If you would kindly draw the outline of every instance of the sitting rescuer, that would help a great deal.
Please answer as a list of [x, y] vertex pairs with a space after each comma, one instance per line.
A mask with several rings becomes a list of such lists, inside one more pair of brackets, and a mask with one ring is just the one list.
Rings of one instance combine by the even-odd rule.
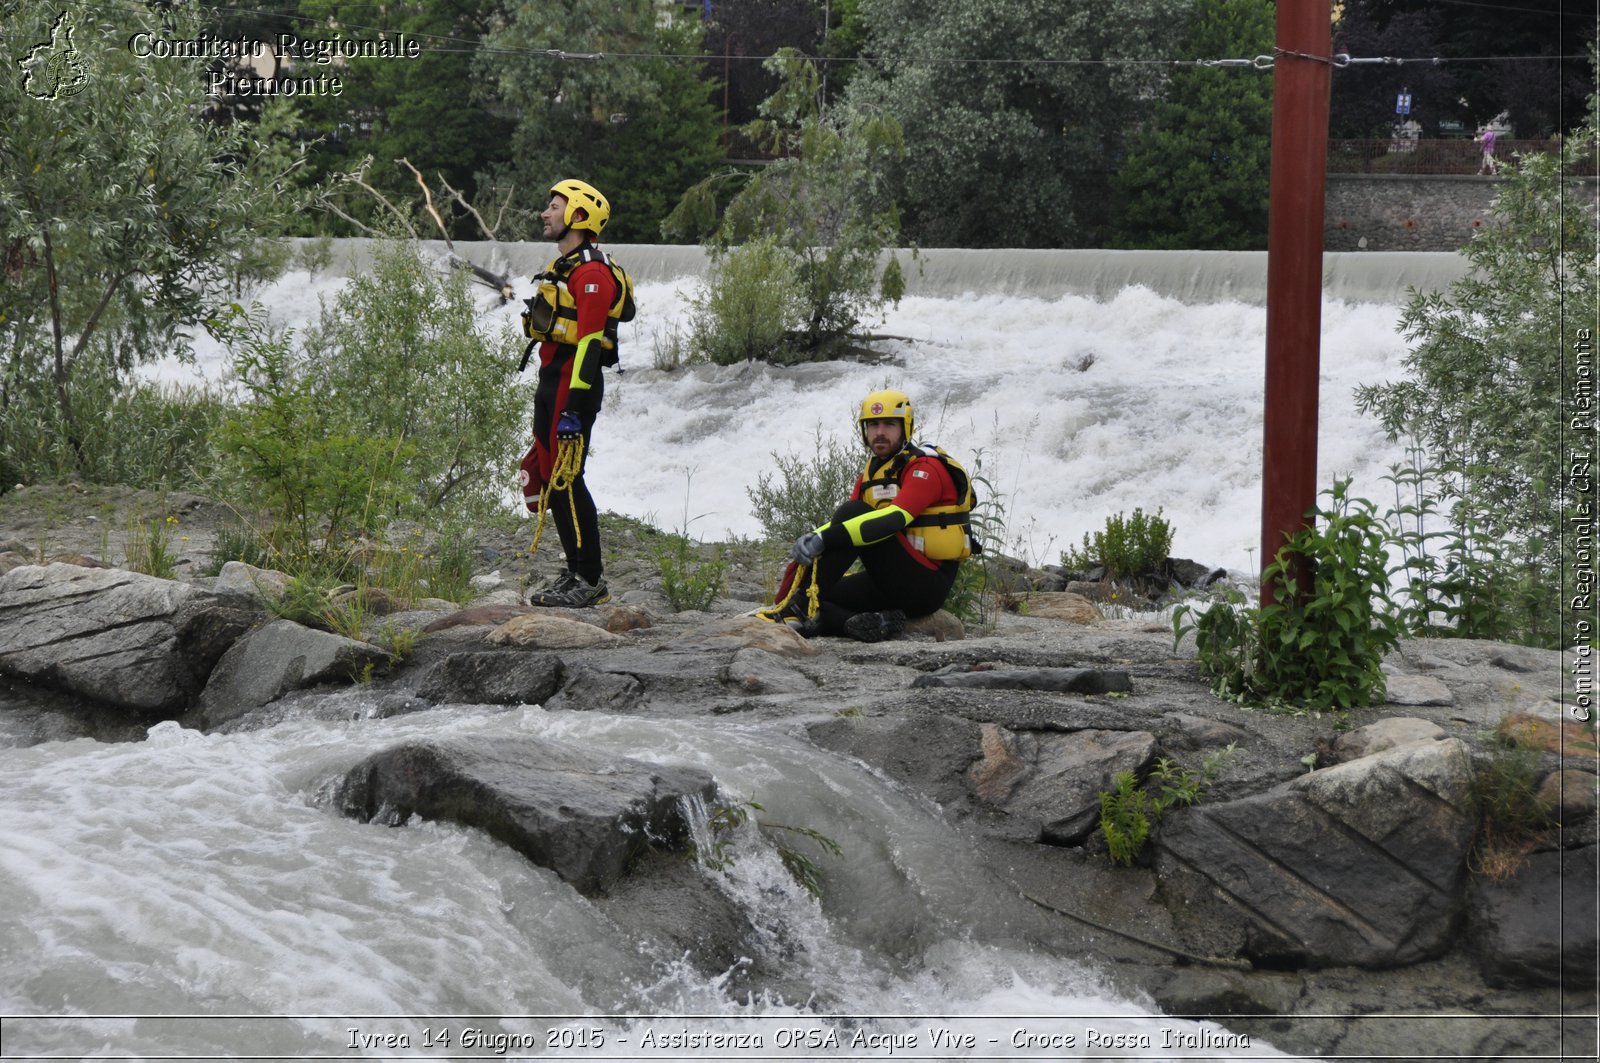
[[634, 318], [633, 285], [625, 272], [594, 244], [612, 213], [605, 197], [589, 183], [565, 179], [552, 186], [550, 202], [541, 215], [545, 237], [555, 239], [559, 255], [532, 279], [539, 284], [522, 317], [525, 334], [531, 338], [520, 368], [525, 368], [537, 346], [539, 363], [534, 409], [534, 442], [521, 462], [520, 477], [526, 506], [540, 518], [531, 550], [536, 550], [547, 511], [554, 522], [565, 556], [566, 569], [544, 588], [529, 594], [530, 605], [584, 608], [610, 600], [604, 578], [597, 509], [583, 476], [591, 433], [603, 401], [602, 367], [618, 365], [617, 324]]
[[[914, 426], [912, 403], [904, 393], [885, 389], [866, 396], [857, 419], [863, 442], [871, 455], [848, 500], [839, 506], [828, 523], [798, 538], [774, 605], [759, 615], [787, 624], [803, 635], [845, 635], [866, 643], [901, 635], [907, 619], [928, 615], [941, 608], [955, 581], [961, 560], [975, 552], [967, 527], [975, 500], [966, 471], [938, 447], [911, 442]], [[846, 577], [845, 572], [858, 557], [864, 570]], [[814, 616], [809, 585], [814, 582], [818, 592]]]

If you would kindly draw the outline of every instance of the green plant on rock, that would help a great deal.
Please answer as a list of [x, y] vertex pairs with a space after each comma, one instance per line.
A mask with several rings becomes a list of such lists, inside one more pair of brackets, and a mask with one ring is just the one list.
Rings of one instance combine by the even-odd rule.
[[1161, 570], [1170, 554], [1174, 530], [1159, 509], [1154, 516], [1147, 516], [1140, 507], [1127, 518], [1120, 512], [1107, 518], [1105, 530], [1085, 534], [1081, 549], [1070, 548], [1062, 553], [1063, 567], [1079, 571], [1103, 567], [1107, 579], [1119, 580]]
[[1148, 794], [1139, 786], [1135, 772], [1122, 770], [1113, 777], [1114, 791], [1100, 793], [1100, 825], [1114, 861], [1129, 867], [1142, 851], [1151, 830], [1151, 814]]
[[705, 559], [698, 556], [700, 551], [685, 533], [664, 533], [651, 553], [660, 574], [662, 592], [675, 612], [703, 610], [710, 606], [723, 591], [727, 562], [720, 558]]
[[[1388, 534], [1371, 501], [1348, 496], [1349, 479], [1334, 484], [1327, 507], [1313, 510], [1314, 523], [1291, 537], [1262, 575], [1273, 586], [1274, 602], [1260, 608], [1238, 608], [1235, 602], [1217, 602], [1197, 618], [1193, 607], [1181, 605], [1172, 614], [1176, 641], [1194, 631], [1199, 662], [1219, 696], [1245, 703], [1291, 706], [1313, 711], [1347, 710], [1381, 701], [1386, 690], [1380, 663], [1404, 631], [1389, 591]], [[1310, 586], [1299, 586], [1293, 556], [1303, 559]]]
[[1236, 743], [1230, 743], [1226, 748], [1212, 751], [1203, 758], [1201, 770], [1197, 772], [1164, 757], [1158, 758], [1149, 778], [1156, 785], [1153, 793], [1141, 786], [1135, 772], [1120, 771], [1113, 779], [1115, 790], [1100, 792], [1100, 826], [1114, 862], [1129, 866], [1138, 858], [1151, 834], [1170, 809], [1196, 805], [1224, 761], [1236, 752]]
[[1549, 830], [1549, 810], [1537, 797], [1542, 775], [1540, 751], [1517, 744], [1514, 734], [1498, 734], [1486, 753], [1471, 759], [1468, 801], [1476, 823], [1469, 865], [1474, 872], [1496, 881], [1509, 877], [1521, 867]]

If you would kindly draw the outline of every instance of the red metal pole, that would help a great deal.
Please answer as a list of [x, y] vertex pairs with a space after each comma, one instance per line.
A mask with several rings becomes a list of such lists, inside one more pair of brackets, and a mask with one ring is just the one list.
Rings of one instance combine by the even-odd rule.
[[[1278, 0], [1276, 16], [1277, 51], [1274, 66], [1269, 218], [1263, 480], [1261, 542], [1263, 567], [1269, 564], [1288, 536], [1306, 526], [1305, 512], [1316, 502], [1320, 312], [1328, 114], [1331, 77], [1331, 0]], [[1263, 581], [1261, 599], [1263, 605], [1273, 602], [1273, 588]], [[1303, 569], [1296, 569], [1296, 583], [1302, 590], [1308, 586]]]

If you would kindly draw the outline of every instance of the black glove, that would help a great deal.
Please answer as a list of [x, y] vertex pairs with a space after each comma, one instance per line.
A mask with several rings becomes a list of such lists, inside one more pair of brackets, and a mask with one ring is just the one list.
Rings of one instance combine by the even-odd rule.
[[812, 564], [821, 556], [825, 549], [823, 537], [815, 531], [802, 535], [796, 542], [791, 553], [791, 557], [795, 562], [806, 565]]
[[562, 413], [559, 419], [557, 427], [557, 439], [563, 441], [571, 441], [580, 438], [583, 430], [581, 421], [578, 415], [569, 409]]

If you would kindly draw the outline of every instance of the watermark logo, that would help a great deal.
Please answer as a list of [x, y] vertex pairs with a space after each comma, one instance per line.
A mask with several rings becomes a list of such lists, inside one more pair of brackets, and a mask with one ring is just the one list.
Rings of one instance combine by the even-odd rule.
[[28, 95], [38, 100], [55, 100], [76, 95], [84, 88], [88, 80], [86, 68], [72, 41], [74, 29], [69, 12], [63, 12], [54, 23], [49, 41], [35, 45], [24, 58], [17, 61], [24, 73], [23, 89]]

